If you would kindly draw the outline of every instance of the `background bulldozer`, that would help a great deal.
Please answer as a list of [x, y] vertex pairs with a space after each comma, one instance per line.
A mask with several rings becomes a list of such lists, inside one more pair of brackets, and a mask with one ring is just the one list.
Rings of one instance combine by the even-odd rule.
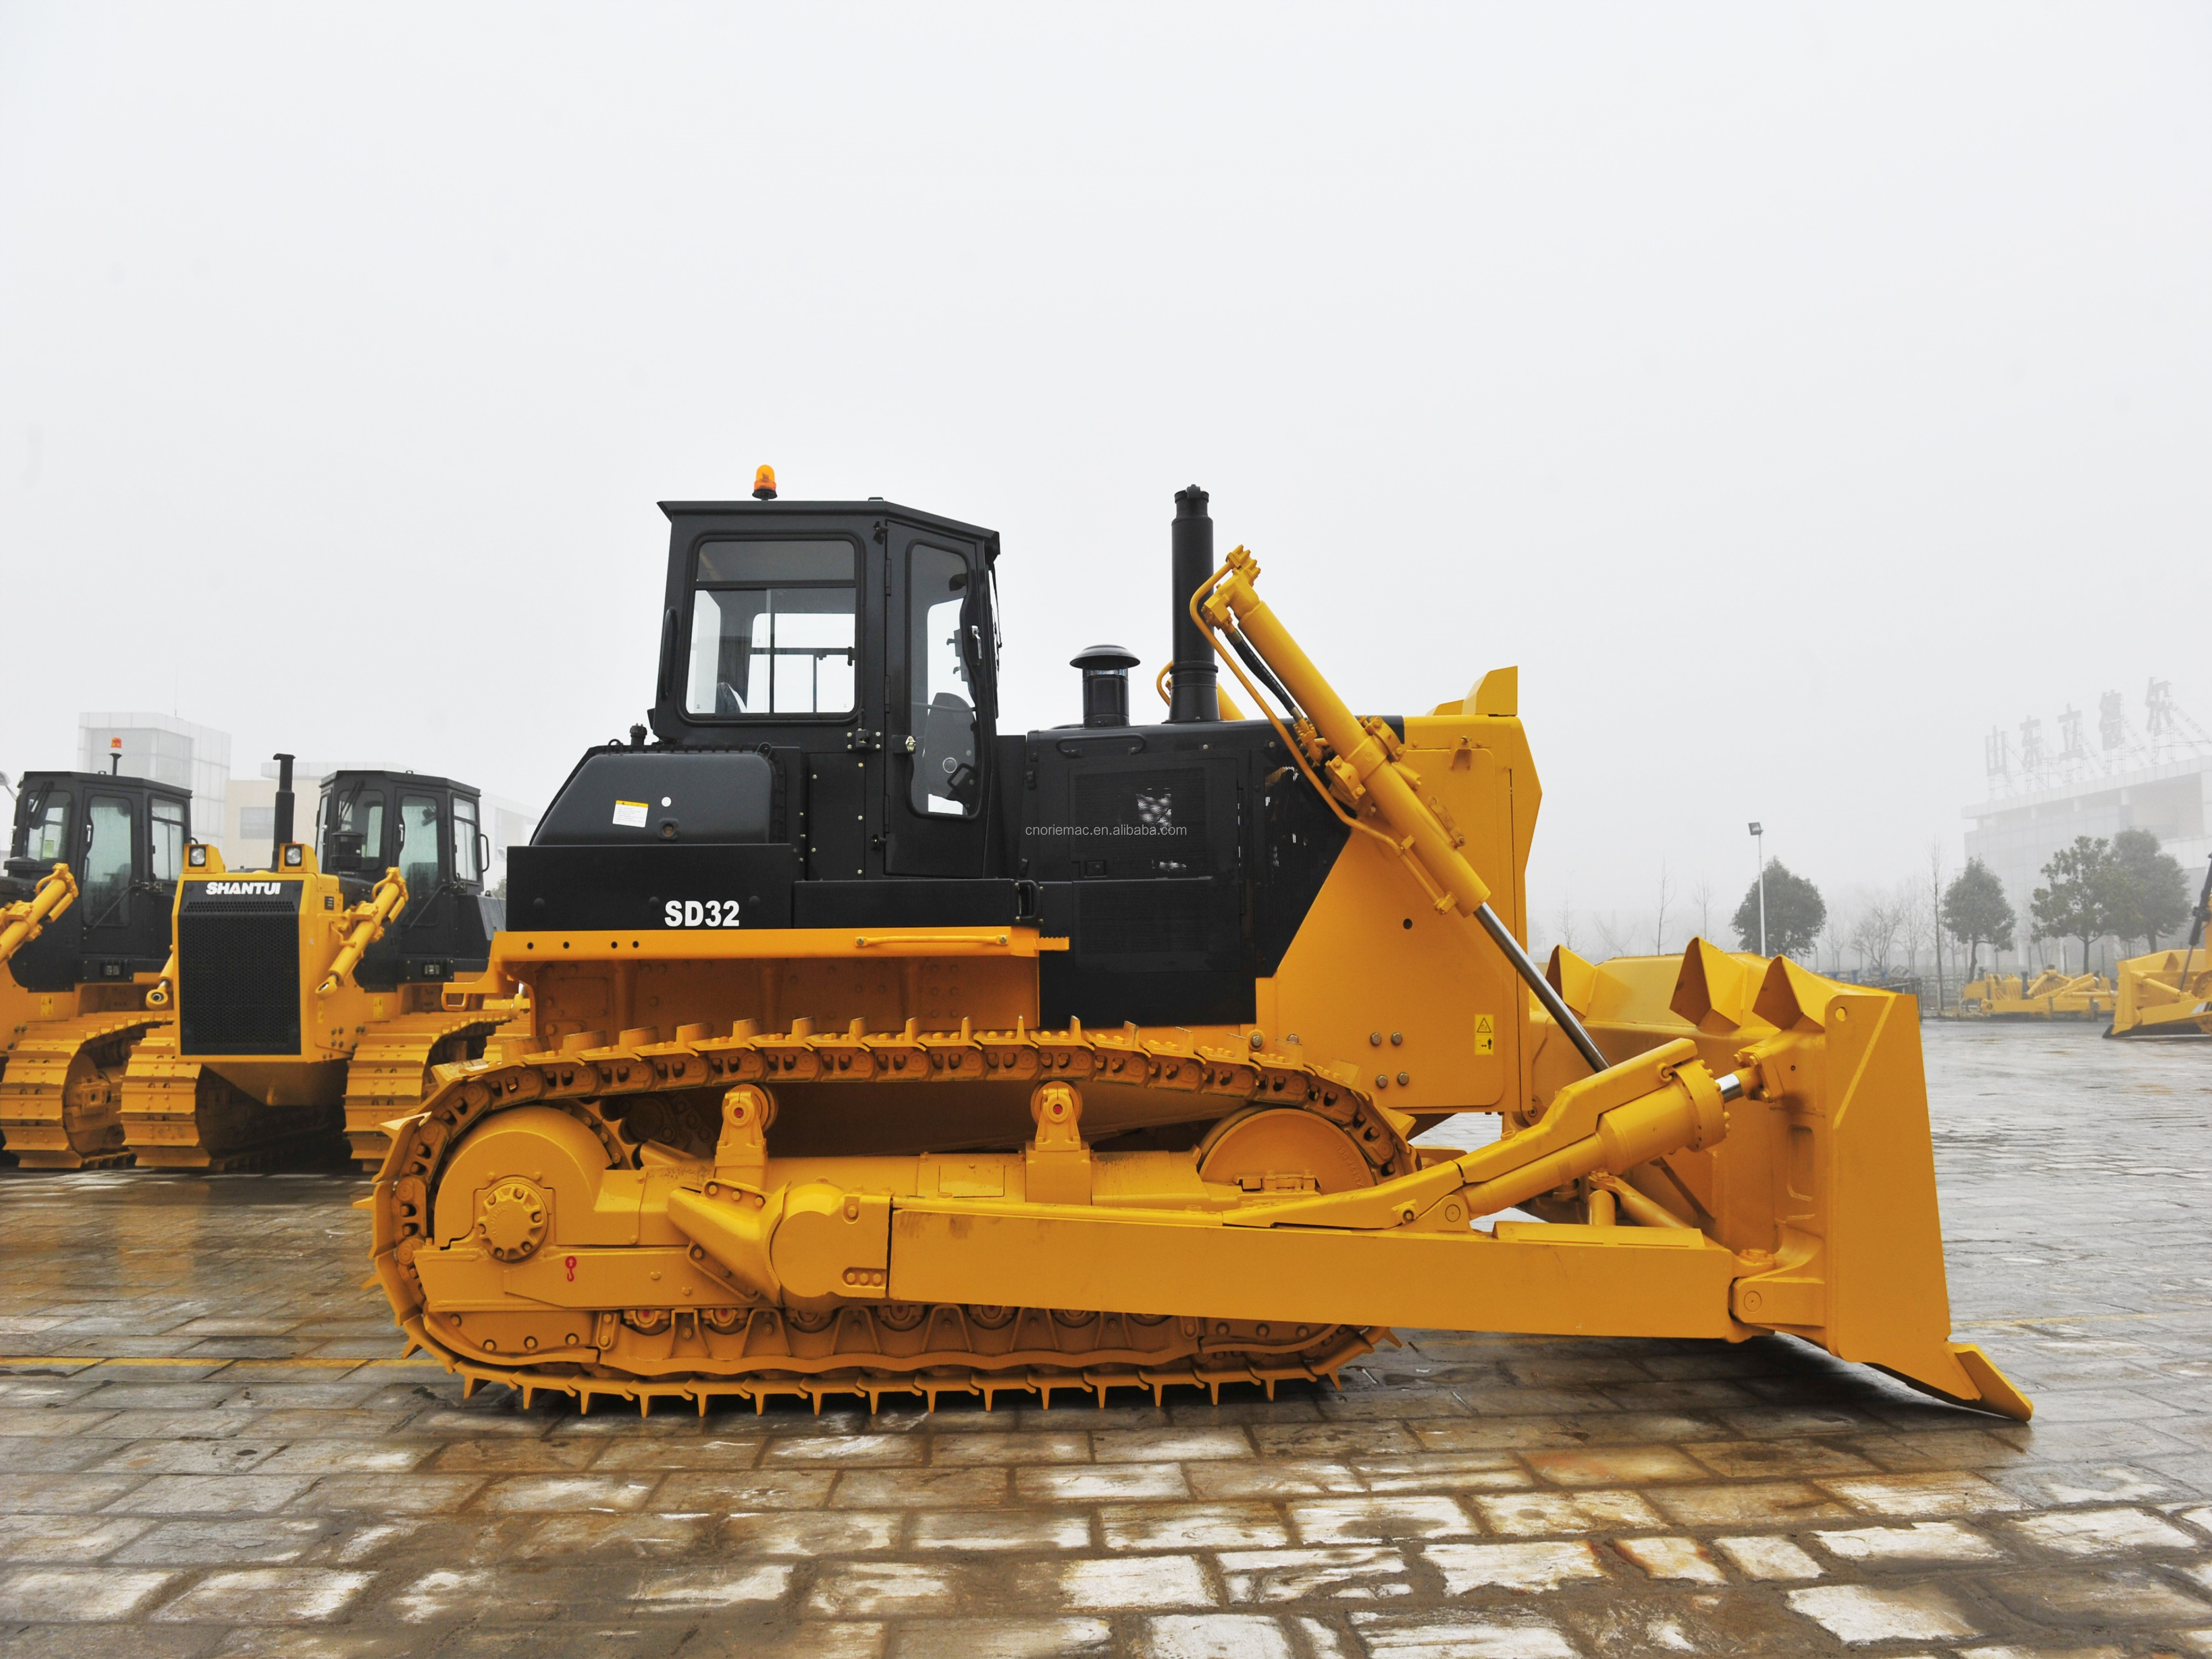
[[[884, 503], [674, 503], [653, 732], [586, 753], [510, 868], [510, 927], [492, 942], [491, 975], [532, 992], [533, 1030], [450, 1067], [395, 1135], [371, 1198], [375, 1272], [409, 1337], [477, 1382], [632, 1400], [967, 1395], [1084, 1395], [1329, 1376], [1400, 1326], [1729, 1340], [1783, 1330], [1952, 1400], [2023, 1418], [2029, 1406], [1950, 1326], [1916, 1017], [1911, 1000], [1698, 944], [1678, 960], [1532, 964], [1523, 949], [1523, 875], [1540, 794], [1509, 668], [1420, 715], [1356, 717], [1261, 598], [1249, 552], [1216, 562], [1206, 494], [1177, 495], [1170, 590], [1176, 646], [1168, 720], [1128, 724], [1126, 651], [1085, 650], [1080, 725], [1000, 731], [993, 532]], [[1462, 1113], [1494, 1115], [1500, 1138], [1467, 1152], [1414, 1144], [1423, 1130]], [[1221, 719], [1216, 655], [1261, 719]]]
[[2191, 930], [2183, 949], [2156, 951], [2120, 962], [2116, 969], [2113, 1018], [2105, 1035], [2115, 1037], [2197, 1037], [2212, 1036], [2212, 956], [2204, 948], [2208, 919], [2212, 919], [2212, 867], [2209, 869], [2191, 918]]
[[488, 999], [479, 983], [494, 924], [483, 896], [484, 848], [475, 790], [445, 779], [404, 772], [337, 770], [323, 783], [318, 832], [311, 842], [294, 841], [290, 757], [282, 755], [274, 847], [266, 870], [230, 872], [216, 848], [194, 842], [186, 850], [175, 896], [173, 956], [149, 1000], [176, 1018], [137, 1045], [122, 1083], [122, 1126], [129, 1151], [143, 1167], [234, 1169], [335, 1142], [343, 1131], [356, 1158], [374, 1166], [384, 1158], [382, 1121], [420, 1102], [434, 1062], [469, 1058], [514, 1010], [512, 995]]
[[2096, 973], [2070, 974], [2058, 969], [2045, 968], [2030, 979], [2017, 974], [2000, 974], [1992, 969], [1961, 988], [1960, 1007], [1966, 1017], [2010, 1019], [2087, 1019], [2108, 1018], [2113, 1011], [2116, 994], [2114, 984]]
[[92, 773], [30, 772], [22, 779], [0, 892], [0, 1146], [25, 1167], [65, 1169], [127, 1162], [120, 1104], [125, 1064], [135, 1045], [169, 1020], [164, 1010], [147, 1006], [168, 954], [171, 908], [189, 834], [190, 795], [182, 788], [138, 778]]

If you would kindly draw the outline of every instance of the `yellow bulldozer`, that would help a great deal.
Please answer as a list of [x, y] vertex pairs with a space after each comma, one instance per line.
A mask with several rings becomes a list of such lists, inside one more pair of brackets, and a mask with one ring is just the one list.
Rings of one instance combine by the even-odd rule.
[[493, 930], [482, 891], [486, 849], [475, 791], [447, 779], [403, 772], [339, 770], [324, 780], [315, 838], [294, 840], [291, 756], [281, 756], [273, 844], [266, 869], [230, 871], [216, 848], [195, 842], [186, 848], [174, 897], [173, 953], [147, 1001], [175, 1018], [137, 1044], [121, 1082], [121, 1126], [126, 1148], [142, 1168], [246, 1168], [345, 1141], [366, 1167], [380, 1166], [386, 1147], [380, 1123], [421, 1102], [433, 1064], [470, 1058], [518, 1009], [513, 994], [490, 995], [479, 980]]
[[125, 1066], [134, 1047], [169, 1022], [166, 1010], [148, 1005], [168, 954], [170, 909], [189, 835], [191, 796], [180, 787], [139, 778], [88, 772], [32, 771], [22, 777], [0, 890], [0, 1147], [24, 1167], [67, 1170], [128, 1163], [120, 1104]]
[[[1950, 1401], [2025, 1419], [2031, 1407], [1977, 1347], [1952, 1340], [1917, 1022], [1911, 1000], [1696, 942], [1678, 959], [1592, 964], [1562, 951], [1541, 971], [1524, 951], [1524, 872], [1540, 794], [1509, 668], [1420, 715], [1356, 716], [1259, 593], [1260, 565], [1242, 546], [1217, 562], [1206, 493], [1180, 491], [1171, 528], [1172, 705], [1159, 725], [1129, 723], [1127, 651], [1084, 651], [1080, 723], [1000, 732], [994, 532], [884, 502], [674, 502], [653, 732], [586, 752], [510, 867], [509, 926], [491, 944], [490, 976], [531, 990], [533, 1030], [437, 1072], [422, 1108], [401, 1119], [370, 1197], [374, 1273], [409, 1340], [477, 1385], [637, 1402], [917, 1396], [1092, 1397], [1329, 1378], [1401, 1327], [1731, 1340], [1784, 1331]], [[1455, 1150], [1420, 1137], [1466, 1113], [1499, 1119], [1493, 1143]], [[1221, 719], [1217, 658], [1259, 718]]]
[[2116, 970], [2112, 1019], [2105, 1035], [2110, 1037], [2195, 1037], [2212, 1036], [2212, 953], [2204, 949], [2208, 920], [2212, 918], [2212, 866], [2208, 866], [2206, 879], [2191, 917], [2191, 927], [2184, 949], [2151, 952], [2120, 962]]
[[2060, 969], [2045, 968], [2030, 979], [2021, 974], [2004, 975], [1991, 969], [1962, 988], [1959, 1009], [1965, 1017], [2011, 1019], [2091, 1019], [2109, 1017], [2115, 1008], [2115, 983], [2095, 973], [2069, 974]]

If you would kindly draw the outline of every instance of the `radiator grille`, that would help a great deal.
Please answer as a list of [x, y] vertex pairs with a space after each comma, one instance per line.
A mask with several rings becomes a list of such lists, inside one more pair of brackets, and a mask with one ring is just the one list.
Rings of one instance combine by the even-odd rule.
[[245, 897], [197, 895], [189, 883], [179, 920], [178, 951], [180, 1054], [293, 1054], [301, 1051], [298, 884], [289, 883], [283, 896]]

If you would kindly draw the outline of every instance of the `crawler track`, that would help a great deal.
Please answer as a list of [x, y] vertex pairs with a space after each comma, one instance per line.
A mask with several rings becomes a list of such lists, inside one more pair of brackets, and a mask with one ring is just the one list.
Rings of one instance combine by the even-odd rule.
[[385, 1122], [419, 1110], [429, 1086], [433, 1066], [465, 1060], [482, 1054], [487, 1039], [501, 1029], [501, 1013], [428, 1012], [402, 1015], [371, 1027], [356, 1050], [348, 1068], [343, 1108], [345, 1135], [356, 1160], [372, 1171], [381, 1166], [390, 1146]]
[[176, 1025], [172, 1024], [149, 1036], [134, 1051], [122, 1084], [121, 1118], [127, 1146], [140, 1167], [231, 1171], [258, 1168], [327, 1137], [335, 1125], [335, 1113], [310, 1107], [265, 1105], [197, 1062], [179, 1057]]
[[1339, 1326], [1279, 1328], [1248, 1322], [1100, 1311], [855, 1302], [805, 1310], [764, 1304], [732, 1285], [727, 1306], [564, 1310], [516, 1296], [512, 1309], [455, 1314], [430, 1307], [413, 1259], [428, 1247], [441, 1172], [471, 1131], [503, 1109], [552, 1105], [589, 1127], [616, 1166], [636, 1164], [641, 1142], [694, 1157], [712, 1153], [715, 1103], [731, 1085], [769, 1082], [797, 1109], [809, 1084], [1103, 1081], [1193, 1097], [1188, 1121], [1223, 1116], [1248, 1104], [1299, 1108], [1328, 1118], [1358, 1147], [1377, 1180], [1412, 1171], [1419, 1158], [1391, 1121], [1351, 1082], [1285, 1055], [1192, 1047], [1186, 1035], [1127, 1028], [1119, 1032], [1047, 1031], [815, 1035], [802, 1024], [790, 1032], [601, 1048], [441, 1066], [423, 1109], [397, 1129], [372, 1198], [375, 1273], [408, 1337], [468, 1381], [573, 1395], [586, 1410], [595, 1399], [687, 1400], [702, 1410], [716, 1396], [752, 1401], [860, 1396], [874, 1410], [886, 1395], [981, 1396], [988, 1407], [1000, 1393], [1089, 1395], [1103, 1405], [1113, 1389], [1206, 1388], [1216, 1399], [1224, 1383], [1326, 1379], [1389, 1337], [1386, 1331]]
[[24, 1167], [67, 1170], [131, 1163], [121, 1110], [125, 1069], [132, 1050], [150, 1031], [167, 1024], [167, 1016], [146, 1011], [121, 1011], [30, 1022], [0, 1060], [0, 1137]]

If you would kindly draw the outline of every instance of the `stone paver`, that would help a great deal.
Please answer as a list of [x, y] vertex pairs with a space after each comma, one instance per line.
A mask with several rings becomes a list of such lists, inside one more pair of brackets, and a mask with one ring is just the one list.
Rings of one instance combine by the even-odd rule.
[[2212, 1286], [2191, 1265], [2212, 1257], [2201, 1206], [2146, 1208], [2109, 1139], [2117, 1122], [2180, 1169], [2212, 1166], [2199, 1054], [2119, 1049], [2083, 1032], [1927, 1031], [1957, 1333], [1984, 1344], [2038, 1401], [2032, 1426], [1963, 1413], [1789, 1340], [1629, 1342], [1411, 1332], [1325, 1386], [1110, 1402], [855, 1409], [629, 1413], [461, 1392], [437, 1366], [410, 1360], [364, 1297], [349, 1176], [58, 1176], [0, 1170], [0, 1355], [67, 1357], [0, 1364], [0, 1651], [242, 1659], [250, 1655], [730, 1654], [811, 1659], [1173, 1659], [1241, 1655], [1272, 1659], [1594, 1659], [1617, 1652], [1881, 1653], [1997, 1659], [2212, 1650]]

